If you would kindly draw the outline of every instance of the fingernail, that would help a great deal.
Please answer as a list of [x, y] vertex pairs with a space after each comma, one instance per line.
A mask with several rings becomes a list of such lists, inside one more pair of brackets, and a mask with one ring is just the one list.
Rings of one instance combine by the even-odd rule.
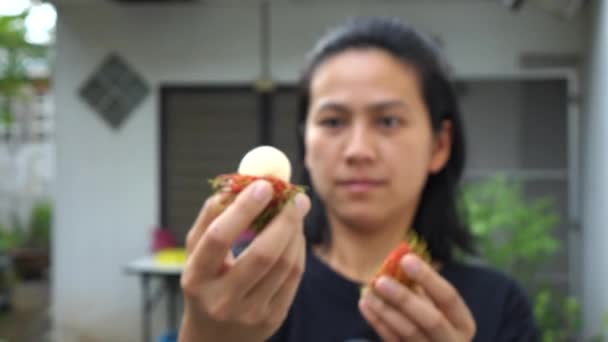
[[295, 204], [298, 209], [303, 216], [307, 214], [310, 208], [310, 202], [306, 196], [304, 194], [298, 193], [295, 198]]
[[412, 277], [416, 275], [418, 272], [420, 268], [420, 263], [415, 256], [411, 255], [405, 255], [401, 260], [401, 264], [404, 269], [408, 275], [412, 276]]
[[254, 198], [260, 201], [263, 201], [267, 199], [271, 194], [272, 189], [269, 183], [265, 181], [259, 181], [254, 184]]
[[383, 276], [378, 279], [376, 287], [381, 291], [385, 293], [385, 294], [392, 295], [396, 293], [399, 290], [397, 282], [385, 276]]

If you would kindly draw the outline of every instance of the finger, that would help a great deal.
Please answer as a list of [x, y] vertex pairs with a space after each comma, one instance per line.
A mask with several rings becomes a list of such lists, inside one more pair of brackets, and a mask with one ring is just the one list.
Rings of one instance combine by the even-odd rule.
[[380, 336], [383, 341], [390, 341], [388, 342], [396, 341], [396, 342], [400, 341], [396, 333], [391, 330], [380, 318], [369, 305], [370, 304], [362, 299], [359, 302], [359, 309], [363, 316]]
[[[232, 288], [233, 298], [236, 302], [240, 303], [238, 309], [246, 321], [253, 322], [267, 321], [268, 318], [272, 311], [269, 307], [269, 303], [272, 299], [274, 294], [278, 291], [288, 277], [293, 265], [296, 261], [298, 252], [297, 246], [291, 246], [293, 241], [298, 237], [294, 235], [273, 266], [253, 285], [237, 282], [235, 287], [228, 285], [228, 288]], [[226, 277], [225, 280], [226, 284], [233, 282]], [[233, 268], [232, 272], [237, 272]]]
[[417, 284], [413, 284], [413, 285], [411, 288], [411, 290], [421, 298], [425, 300], [433, 305], [435, 305], [432, 300], [427, 294], [425, 290], [421, 286]]
[[263, 276], [244, 296], [244, 301], [254, 303], [256, 305], [266, 309], [273, 297], [283, 285], [289, 276], [289, 274], [298, 261], [299, 253], [300, 255], [299, 238], [297, 234], [293, 234], [289, 242], [283, 251], [283, 255], [279, 256], [279, 258], [266, 275]]
[[255, 218], [265, 207], [269, 202], [272, 197], [272, 186], [266, 181], [257, 181], [244, 189], [235, 199], [216, 219], [211, 222], [209, 226], [196, 245], [188, 261], [191, 265], [187, 265], [187, 268], [198, 270], [197, 276], [212, 278], [217, 276], [219, 270], [223, 267], [225, 258], [233, 244], [243, 231], [247, 229]]
[[467, 306], [455, 288], [426, 263], [414, 254], [407, 254], [401, 260], [401, 265], [405, 271], [416, 283], [420, 285], [435, 304], [445, 315], [452, 325], [460, 330], [469, 331], [473, 331], [475, 326], [474, 320]]
[[375, 284], [375, 289], [378, 295], [389, 305], [393, 307], [407, 317], [427, 336], [433, 341], [453, 341], [457, 333], [454, 328], [439, 309], [431, 303], [417, 295], [405, 286], [390, 277], [381, 276]]
[[283, 253], [292, 238], [298, 234], [302, 234], [303, 217], [308, 210], [310, 202], [307, 196], [303, 194], [298, 194], [293, 202], [288, 202], [279, 213], [248, 247], [237, 259], [233, 267], [233, 271], [226, 275], [230, 280], [229, 284], [238, 284], [245, 293], [254, 286], [265, 276]]
[[188, 233], [186, 239], [186, 248], [189, 254], [190, 253], [210, 223], [221, 213], [225, 206], [225, 202], [229, 195], [225, 193], [219, 193], [207, 198], [195, 221]]
[[368, 291], [363, 298], [367, 305], [379, 319], [383, 321], [390, 329], [396, 333], [401, 340], [414, 341], [426, 341], [426, 338], [413, 322], [409, 318], [405, 316], [391, 305], [386, 304], [372, 291]]
[[272, 298], [268, 306], [271, 310], [272, 317], [271, 321], [278, 323], [282, 322], [285, 318], [292, 303], [296, 295], [305, 268], [306, 256], [306, 248], [303, 235], [299, 236], [300, 240], [298, 244], [300, 246], [297, 261], [293, 268], [291, 270], [286, 280], [283, 285], [279, 290]]

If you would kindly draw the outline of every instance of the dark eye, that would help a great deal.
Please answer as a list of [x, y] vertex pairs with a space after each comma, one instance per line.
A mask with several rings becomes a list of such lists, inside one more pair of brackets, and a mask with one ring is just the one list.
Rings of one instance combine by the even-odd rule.
[[344, 120], [336, 117], [337, 118], [326, 118], [320, 121], [320, 125], [329, 128], [335, 128], [339, 127], [344, 124]]
[[401, 126], [403, 124], [403, 120], [399, 117], [392, 115], [386, 115], [379, 118], [379, 122], [378, 122], [382, 127], [387, 128], [393, 128]]

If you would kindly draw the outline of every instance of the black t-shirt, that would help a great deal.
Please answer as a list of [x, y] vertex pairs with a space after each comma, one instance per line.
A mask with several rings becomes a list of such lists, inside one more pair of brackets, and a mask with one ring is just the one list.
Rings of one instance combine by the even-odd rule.
[[[296, 342], [354, 342], [377, 341], [381, 340], [359, 312], [358, 305], [361, 285], [340, 275], [319, 259], [309, 247], [307, 253], [306, 270], [290, 311], [286, 320], [270, 341], [275, 342], [283, 341]], [[540, 340], [529, 302], [523, 291], [511, 279], [500, 273], [481, 267], [454, 263], [445, 265], [439, 273], [456, 288], [470, 309], [477, 325], [477, 331], [474, 341], [484, 341], [501, 342], [512, 341], [523, 342]]]

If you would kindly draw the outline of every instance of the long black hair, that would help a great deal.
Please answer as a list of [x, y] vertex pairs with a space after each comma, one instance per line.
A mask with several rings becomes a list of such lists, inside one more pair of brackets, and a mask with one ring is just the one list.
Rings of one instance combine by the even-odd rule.
[[[437, 132], [441, 129], [444, 119], [452, 122], [452, 145], [450, 157], [445, 167], [439, 172], [430, 175], [424, 187], [420, 203], [413, 222], [413, 229], [427, 242], [430, 254], [434, 260], [448, 262], [452, 260], [456, 248], [466, 252], [474, 252], [472, 235], [459, 216], [457, 206], [458, 185], [462, 174], [465, 162], [465, 141], [460, 112], [455, 93], [448, 77], [447, 66], [444, 62], [437, 47], [432, 40], [411, 27], [396, 19], [378, 18], [359, 18], [332, 30], [319, 41], [310, 54], [300, 82], [299, 115], [298, 120], [300, 161], [305, 156], [304, 129], [310, 102], [310, 83], [318, 66], [331, 57], [347, 50], [372, 48], [385, 51], [416, 71], [421, 84], [424, 100], [429, 112], [433, 130]], [[324, 207], [312, 186], [308, 170], [303, 169], [301, 183], [306, 185], [311, 189], [312, 209], [305, 222], [305, 234], [310, 244], [330, 243], [331, 236]]]

